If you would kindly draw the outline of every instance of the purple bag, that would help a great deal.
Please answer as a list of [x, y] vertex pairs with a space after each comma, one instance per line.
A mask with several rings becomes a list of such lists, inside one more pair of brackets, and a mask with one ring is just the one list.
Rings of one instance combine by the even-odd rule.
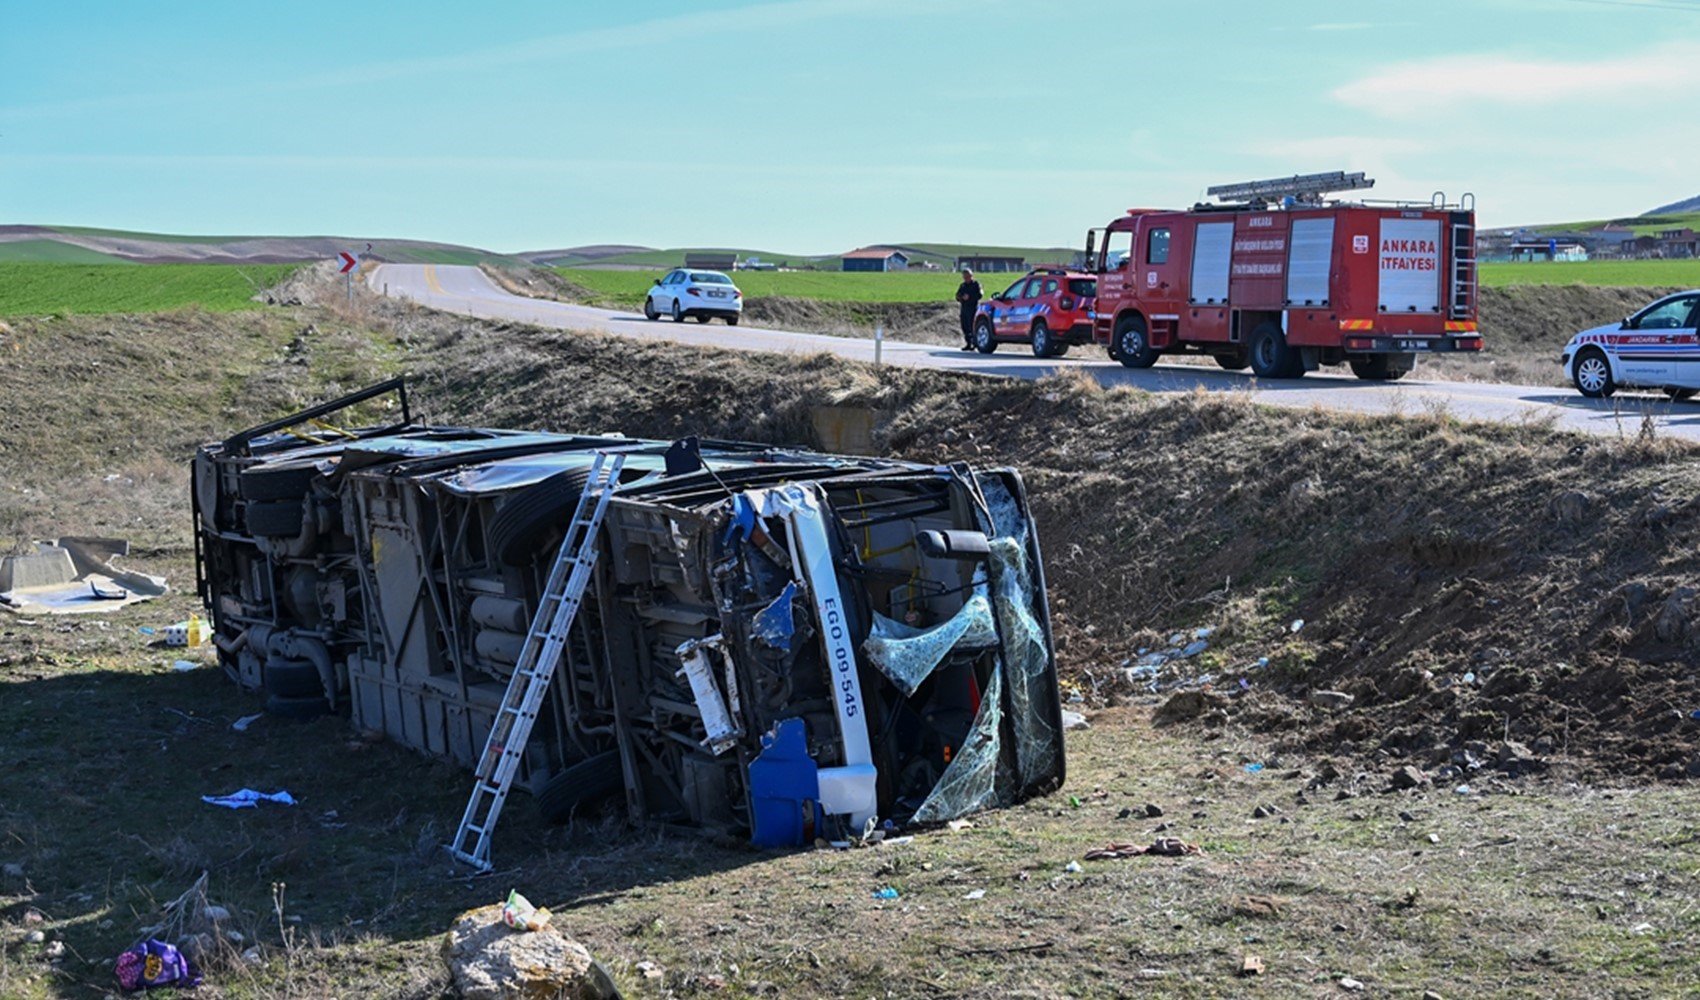
[[201, 984], [202, 977], [198, 969], [173, 945], [151, 938], [118, 956], [115, 972], [120, 986], [125, 991], [143, 990], [161, 986], [193, 987]]

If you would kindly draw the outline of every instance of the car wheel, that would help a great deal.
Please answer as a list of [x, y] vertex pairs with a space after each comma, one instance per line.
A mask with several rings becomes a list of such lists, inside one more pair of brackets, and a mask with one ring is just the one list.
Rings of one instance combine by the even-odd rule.
[[659, 318], [659, 313], [654, 304], [653, 298], [646, 295], [643, 308], [643, 313], [646, 319], [653, 322]]
[[565, 823], [579, 806], [609, 797], [621, 791], [624, 781], [622, 765], [617, 751], [606, 751], [570, 765], [546, 781], [534, 796], [542, 818], [549, 823]]
[[1686, 388], [1666, 387], [1663, 391], [1672, 401], [1684, 401], [1692, 398], [1700, 391], [1693, 388]]
[[1032, 325], [1030, 332], [1030, 343], [1032, 354], [1037, 358], [1049, 358], [1056, 355], [1055, 346], [1051, 332], [1043, 319], [1037, 319]]
[[699, 314], [693, 317], [698, 324], [705, 324], [712, 318], [705, 314]]
[[1286, 343], [1284, 335], [1278, 325], [1266, 321], [1254, 331], [1249, 350], [1249, 363], [1253, 373], [1262, 378], [1300, 378], [1304, 373], [1298, 353]]
[[684, 319], [684, 314], [679, 302], [676, 298], [671, 305], [671, 319], [676, 323], [682, 323]]
[[1350, 360], [1349, 365], [1352, 372], [1359, 380], [1380, 381], [1395, 381], [1408, 374], [1409, 369], [1393, 368], [1391, 357], [1382, 354], [1370, 357]]
[[1589, 398], [1606, 398], [1614, 395], [1616, 387], [1611, 372], [1609, 362], [1604, 352], [1596, 348], [1589, 348], [1581, 352], [1574, 363], [1573, 374], [1573, 382], [1581, 394]]
[[1150, 344], [1144, 318], [1134, 315], [1123, 318], [1117, 326], [1115, 337], [1117, 358], [1123, 366], [1137, 369], [1150, 368], [1160, 355]]
[[998, 347], [994, 329], [989, 319], [981, 319], [974, 325], [974, 338], [976, 350], [980, 353], [989, 355], [995, 352]]
[[725, 321], [728, 326], [737, 326], [741, 317], [734, 315], [730, 315], [725, 318]]

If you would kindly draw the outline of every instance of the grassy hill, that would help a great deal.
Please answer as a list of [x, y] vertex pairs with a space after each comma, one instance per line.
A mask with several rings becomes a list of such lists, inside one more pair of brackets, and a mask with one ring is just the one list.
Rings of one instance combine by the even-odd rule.
[[1558, 233], [1581, 232], [1602, 227], [1609, 224], [1630, 229], [1639, 235], [1651, 235], [1661, 230], [1685, 228], [1700, 228], [1700, 210], [1694, 211], [1674, 212], [1613, 219], [1598, 219], [1565, 223], [1545, 224], [1529, 228], [1540, 233]]
[[[829, 254], [802, 255], [747, 248], [715, 247], [633, 248], [612, 252], [612, 247], [594, 246], [551, 251], [530, 251], [515, 255], [539, 264], [558, 267], [631, 267], [668, 268], [681, 266], [686, 253], [733, 253], [742, 261], [752, 257], [787, 268], [838, 270], [840, 254], [854, 248], [847, 247]], [[1078, 252], [1076, 248], [1052, 247], [1019, 247], [977, 244], [882, 242], [865, 245], [901, 249], [909, 258], [911, 264], [931, 263], [947, 269], [953, 267], [957, 258], [967, 255], [1016, 256], [1030, 263], [1066, 263]]]
[[332, 259], [343, 250], [363, 252], [370, 243], [370, 257], [392, 262], [450, 264], [515, 263], [517, 258], [470, 246], [421, 240], [325, 236], [195, 235], [151, 233], [92, 227], [21, 225], [0, 225], [0, 261], [70, 262], [223, 263], [297, 263]]
[[226, 312], [260, 307], [250, 297], [281, 281], [300, 266], [291, 264], [230, 265], [226, 264], [164, 264], [141, 266], [12, 260], [0, 263], [0, 316], [55, 315], [152, 312], [194, 305], [212, 312]]

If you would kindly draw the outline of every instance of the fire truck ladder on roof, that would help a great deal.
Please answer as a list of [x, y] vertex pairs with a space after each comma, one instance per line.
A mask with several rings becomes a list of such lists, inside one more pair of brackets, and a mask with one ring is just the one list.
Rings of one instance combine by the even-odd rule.
[[1364, 189], [1374, 186], [1374, 180], [1365, 177], [1363, 172], [1348, 173], [1341, 171], [1267, 179], [1214, 186], [1207, 189], [1207, 195], [1226, 201], [1268, 202], [1290, 197], [1300, 203], [1317, 203], [1324, 193]]
[[452, 843], [446, 845], [453, 857], [483, 872], [489, 871], [491, 837], [590, 579], [598, 554], [598, 532], [626, 456], [622, 453], [598, 451], [549, 577], [510, 682], [495, 717], [475, 773], [475, 785]]

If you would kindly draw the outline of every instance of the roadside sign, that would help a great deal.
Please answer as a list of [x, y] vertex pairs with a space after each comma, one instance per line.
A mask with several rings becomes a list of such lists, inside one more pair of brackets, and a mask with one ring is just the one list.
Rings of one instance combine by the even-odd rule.
[[343, 263], [339, 273], [348, 274], [360, 263], [357, 257], [345, 251], [338, 254]]

